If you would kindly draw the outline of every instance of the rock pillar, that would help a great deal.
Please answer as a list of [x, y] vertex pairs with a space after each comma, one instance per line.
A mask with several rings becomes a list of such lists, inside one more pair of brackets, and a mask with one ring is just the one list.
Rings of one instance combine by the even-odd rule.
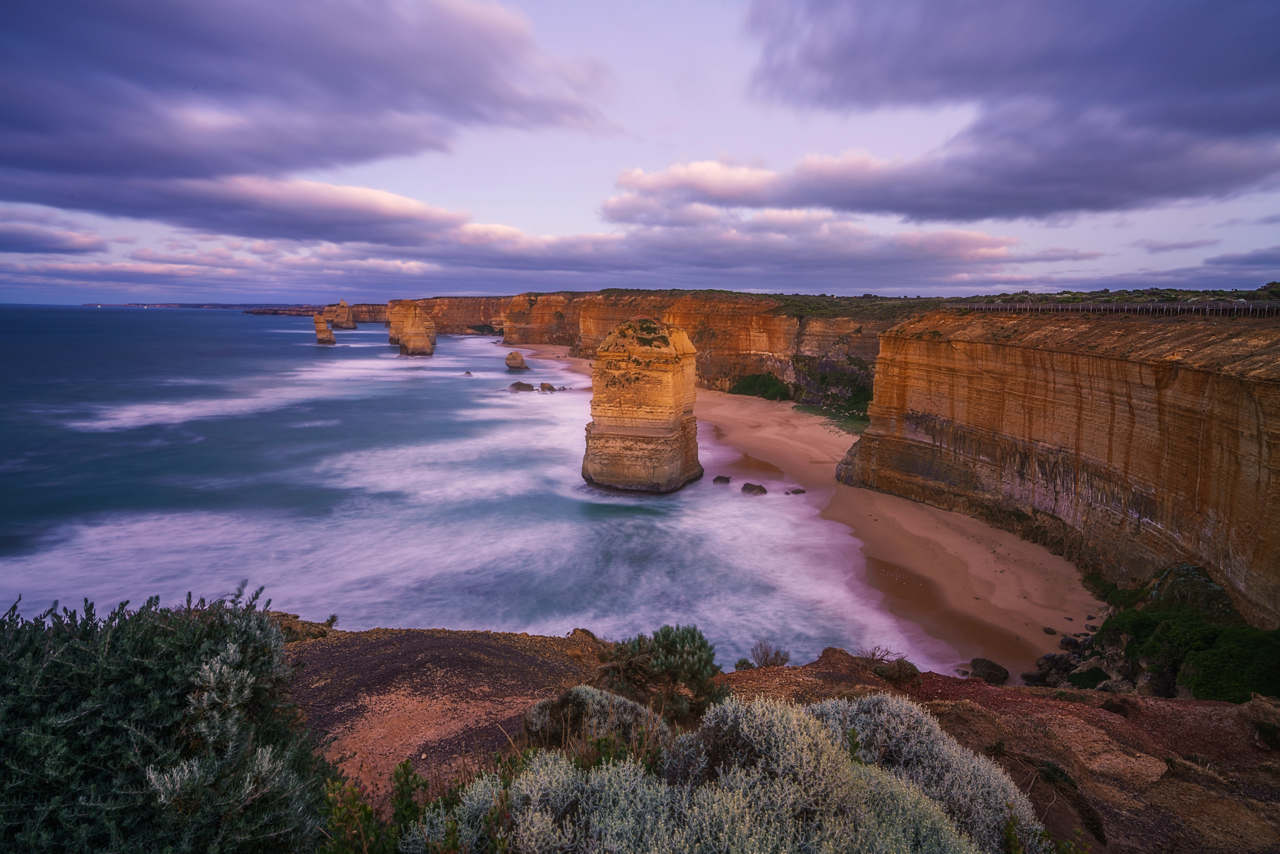
[[357, 328], [356, 322], [352, 319], [352, 313], [349, 305], [342, 299], [335, 310], [333, 318], [333, 328], [353, 330]]
[[620, 324], [599, 346], [593, 371], [592, 422], [586, 426], [586, 449], [582, 472], [587, 482], [614, 488], [663, 493], [673, 491], [704, 474], [697, 453], [696, 420], [694, 416], [696, 351], [684, 330], [643, 316]]
[[319, 314], [315, 314], [313, 317], [317, 339], [317, 344], [324, 345], [333, 345], [337, 343], [333, 332], [329, 328], [325, 318]]
[[425, 356], [433, 355], [436, 341], [436, 327], [428, 311], [416, 302], [406, 302], [401, 329], [398, 337], [400, 355]]
[[388, 316], [389, 334], [388, 343], [392, 345], [398, 345], [403, 331], [405, 318], [410, 311], [413, 301], [405, 300], [393, 300], [388, 303]]

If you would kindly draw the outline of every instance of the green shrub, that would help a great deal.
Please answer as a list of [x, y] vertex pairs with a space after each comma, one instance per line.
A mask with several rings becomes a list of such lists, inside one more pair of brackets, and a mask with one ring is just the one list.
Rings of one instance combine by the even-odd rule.
[[694, 625], [673, 627], [666, 624], [650, 636], [640, 635], [623, 641], [604, 656], [606, 662], [592, 684], [638, 702], [657, 704], [663, 714], [675, 719], [696, 715], [728, 696], [729, 690], [726, 685], [712, 685], [711, 680], [722, 671], [715, 661], [715, 648]]
[[873, 673], [897, 686], [903, 685], [914, 680], [919, 680], [920, 674], [918, 667], [904, 657], [900, 657], [889, 662], [875, 665], [872, 669]]
[[524, 718], [524, 730], [531, 744], [537, 747], [568, 747], [572, 740], [590, 741], [612, 736], [627, 744], [652, 740], [658, 744], [669, 739], [669, 729], [663, 719], [647, 707], [614, 694], [585, 685], [580, 685], [570, 689], [557, 698], [541, 701], [529, 709]]
[[1093, 667], [1086, 671], [1079, 673], [1072, 673], [1067, 675], [1068, 682], [1074, 687], [1081, 689], [1093, 689], [1110, 678], [1108, 673], [1104, 669], [1097, 667]]
[[1146, 584], [1130, 588], [1122, 588], [1107, 579], [1099, 573], [1089, 573], [1084, 576], [1083, 581], [1085, 587], [1099, 599], [1109, 605], [1119, 608], [1131, 608], [1145, 600], [1148, 594]]
[[735, 664], [735, 671], [742, 671], [755, 669], [755, 664], [749, 659], [744, 657], [739, 659]]
[[748, 375], [741, 378], [729, 389], [729, 394], [756, 396], [775, 401], [790, 400], [792, 396], [790, 389], [787, 385], [772, 374], [765, 373]]
[[326, 783], [332, 772], [318, 756], [286, 691], [292, 672], [284, 657], [281, 632], [257, 605], [258, 592], [245, 600], [242, 587], [231, 599], [162, 610], [154, 597], [134, 612], [123, 604], [101, 619], [87, 601], [83, 613], [52, 609], [28, 621], [13, 606], [0, 622], [0, 850], [77, 852], [314, 851], [321, 835]]

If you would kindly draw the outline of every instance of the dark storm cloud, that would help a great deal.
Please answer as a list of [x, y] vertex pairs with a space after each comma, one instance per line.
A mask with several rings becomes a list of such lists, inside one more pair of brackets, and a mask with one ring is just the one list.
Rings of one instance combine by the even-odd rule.
[[965, 220], [1028, 217], [1141, 208], [1181, 199], [1219, 197], [1275, 185], [1280, 172], [1280, 66], [1274, 62], [1274, 35], [1280, 31], [1280, 4], [1273, 2], [1192, 2], [1083, 0], [1069, 3], [1029, 3], [1015, 0], [758, 0], [749, 16], [748, 28], [763, 44], [754, 87], [764, 97], [806, 107], [845, 111], [972, 104], [980, 111], [973, 123], [944, 146], [914, 161], [879, 161], [863, 155], [811, 159], [765, 184], [718, 195], [696, 185], [666, 187], [659, 197], [670, 205], [691, 203], [806, 206], [901, 215], [913, 220]]
[[[384, 0], [222, 0], [218, 2], [62, 0], [42, 3], [5, 3], [0, 9], [0, 198], [151, 218], [187, 225], [208, 213], [209, 227], [220, 228], [231, 213], [216, 182], [232, 176], [277, 177], [301, 170], [331, 167], [446, 148], [458, 129], [474, 125], [533, 126], [589, 124], [595, 119], [579, 93], [582, 73], [554, 63], [537, 51], [524, 18], [492, 5], [448, 0], [423, 0], [413, 3]], [[242, 232], [279, 220], [266, 210]], [[347, 207], [341, 204], [332, 226], [347, 224]], [[311, 218], [324, 222], [324, 211], [315, 207]]]
[[1196, 248], [1201, 248], [1220, 244], [1221, 240], [1211, 239], [1201, 239], [1181, 241], [1164, 241], [1149, 239], [1141, 239], [1128, 244], [1144, 249], [1150, 254], [1159, 254]]

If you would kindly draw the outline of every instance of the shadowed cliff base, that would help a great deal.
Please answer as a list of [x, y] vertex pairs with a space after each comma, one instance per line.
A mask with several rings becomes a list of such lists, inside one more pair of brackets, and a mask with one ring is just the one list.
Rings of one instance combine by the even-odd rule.
[[837, 469], [840, 480], [969, 514], [1033, 540], [1114, 581], [1130, 584], [1181, 560], [1205, 565], [1251, 622], [1268, 629], [1280, 624], [1280, 319], [1039, 315], [939, 312], [905, 322], [882, 336], [871, 426]]

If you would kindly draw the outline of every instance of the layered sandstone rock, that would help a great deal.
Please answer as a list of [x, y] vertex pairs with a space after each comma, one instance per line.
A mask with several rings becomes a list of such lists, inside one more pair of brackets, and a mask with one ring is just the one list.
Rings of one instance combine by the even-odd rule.
[[322, 315], [316, 313], [313, 317], [317, 339], [317, 344], [326, 345], [332, 345], [336, 344], [335, 336]]
[[513, 351], [505, 357], [505, 365], [510, 370], [530, 370], [524, 359], [522, 354], [517, 351]]
[[388, 343], [392, 345], [399, 345], [405, 319], [412, 310], [413, 300], [392, 300], [387, 305], [387, 315], [389, 327], [389, 334]]
[[673, 491], [703, 474], [697, 452], [696, 420], [693, 414], [695, 395], [695, 349], [683, 329], [649, 318], [637, 318], [621, 324], [597, 346], [593, 374], [592, 422], [587, 425], [583, 476], [588, 482], [615, 488], [664, 493]]
[[504, 341], [509, 344], [551, 344], [569, 346], [577, 345], [580, 337], [580, 315], [583, 304], [594, 294], [590, 293], [561, 292], [548, 294], [526, 293], [511, 298], [505, 310]]
[[352, 330], [357, 328], [357, 324], [353, 318], [350, 306], [342, 299], [334, 309], [334, 313], [332, 319], [332, 327], [335, 329], [343, 329]]
[[388, 305], [379, 303], [371, 304], [367, 303], [351, 304], [350, 309], [351, 319], [357, 323], [388, 323]]
[[882, 336], [869, 428], [838, 469], [838, 479], [974, 515], [1036, 540], [1119, 582], [1143, 577], [1183, 559], [1206, 567], [1251, 622], [1268, 629], [1280, 625], [1280, 322], [1239, 318], [1149, 319], [1051, 314], [1026, 316], [937, 312], [899, 325]]
[[436, 341], [436, 327], [428, 312], [418, 303], [410, 302], [401, 317], [401, 325], [398, 337], [400, 354], [410, 356], [426, 356], [433, 355]]

